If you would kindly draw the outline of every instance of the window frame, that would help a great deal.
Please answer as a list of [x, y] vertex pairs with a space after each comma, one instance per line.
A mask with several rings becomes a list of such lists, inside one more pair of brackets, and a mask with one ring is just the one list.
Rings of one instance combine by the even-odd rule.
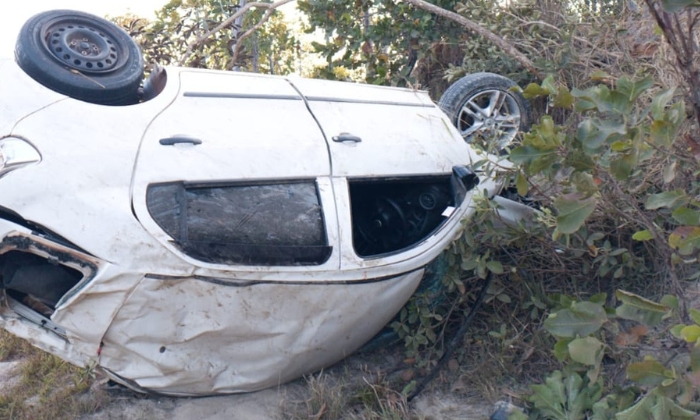
[[[299, 179], [196, 182], [188, 181], [157, 182], [147, 185], [145, 193], [145, 199], [146, 209], [150, 217], [159, 229], [167, 235], [169, 243], [176, 247], [184, 255], [197, 261], [208, 264], [244, 266], [275, 267], [315, 267], [322, 266], [330, 260], [334, 252], [334, 247], [330, 241], [329, 228], [326, 215], [327, 209], [323, 201], [318, 179], [305, 179]], [[180, 216], [176, 216], [178, 221], [178, 229], [170, 229], [164, 225], [163, 218], [154, 213], [150, 196], [152, 188], [163, 187], [175, 187], [179, 200], [173, 201], [180, 208], [188, 205], [186, 195], [188, 191], [205, 189], [228, 188], [238, 188], [264, 186], [278, 187], [292, 184], [305, 184], [313, 187], [318, 208], [319, 226], [319, 245], [308, 245], [303, 248], [297, 244], [283, 244], [221, 243], [213, 242], [209, 244], [210, 248], [220, 245], [239, 252], [239, 258], [229, 255], [225, 257], [209, 256], [192, 248], [192, 241], [182, 241], [183, 231], [186, 239], [188, 235], [186, 225]], [[273, 255], [262, 256], [253, 252], [246, 253], [248, 249], [253, 249], [257, 247], [273, 253]], [[179, 230], [178, 235], [174, 234], [174, 230]], [[240, 258], [240, 253], [246, 254]], [[183, 216], [187, 217], [187, 211]], [[283, 256], [285, 249], [287, 253]]]

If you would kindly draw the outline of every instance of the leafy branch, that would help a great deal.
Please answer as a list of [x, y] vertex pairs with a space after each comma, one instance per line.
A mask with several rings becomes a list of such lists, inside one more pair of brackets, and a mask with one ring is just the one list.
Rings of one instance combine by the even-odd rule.
[[[252, 8], [256, 8], [267, 9], [267, 11], [259, 23], [242, 35], [243, 38], [248, 36], [265, 23], [272, 15], [272, 11], [295, 0], [280, 0], [273, 3], [254, 2], [246, 4], [237, 11], [214, 28], [208, 31], [196, 39], [195, 41], [188, 45], [185, 53], [179, 61], [178, 65], [184, 65], [193, 54], [196, 49], [202, 45], [205, 41], [218, 32], [234, 23], [235, 20], [243, 15]], [[237, 45], [234, 58], [238, 56], [239, 49]], [[235, 63], [235, 59], [232, 61]]]
[[544, 76], [529, 58], [519, 51], [515, 46], [496, 34], [476, 23], [456, 13], [434, 5], [423, 0], [402, 0], [416, 7], [430, 12], [455, 22], [467, 29], [480, 35], [492, 42], [510, 56], [520, 63], [524, 67], [535, 75], [542, 81]]

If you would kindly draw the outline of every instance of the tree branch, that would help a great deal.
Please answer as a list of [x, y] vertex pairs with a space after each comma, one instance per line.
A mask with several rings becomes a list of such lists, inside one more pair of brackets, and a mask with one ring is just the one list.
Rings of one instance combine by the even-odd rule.
[[236, 39], [236, 44], [233, 53], [231, 63], [229, 67], [229, 70], [233, 69], [238, 58], [242, 47], [242, 41], [253, 34], [256, 31], [266, 22], [270, 19], [275, 10], [274, 8], [269, 8], [260, 20], [252, 27], [247, 30]]
[[[693, 104], [697, 124], [700, 126], [700, 73], [694, 61], [697, 53], [697, 46], [694, 33], [690, 32], [686, 35], [676, 14], [671, 14], [663, 9], [662, 4], [655, 0], [645, 0], [649, 10], [660, 28], [667, 42], [675, 54], [678, 65], [685, 72], [686, 80], [689, 88], [689, 95]], [[688, 25], [694, 25], [697, 16], [700, 12], [694, 12], [696, 18], [691, 18], [690, 9], [688, 9]]]
[[522, 66], [528, 70], [541, 80], [545, 77], [530, 60], [510, 43], [487, 29], [468, 19], [456, 13], [434, 5], [423, 0], [402, 0], [416, 7], [453, 21], [457, 23], [465, 28], [482, 36], [493, 43], [507, 54], [519, 62]]
[[268, 11], [276, 9], [285, 4], [292, 2], [293, 0], [280, 0], [273, 3], [268, 3], [256, 2], [248, 3], [213, 29], [202, 35], [189, 45], [184, 55], [179, 61], [178, 65], [184, 65], [188, 59], [192, 56], [194, 50], [203, 44], [209, 37], [232, 24], [236, 19], [246, 13], [249, 9], [254, 8], [268, 9]]

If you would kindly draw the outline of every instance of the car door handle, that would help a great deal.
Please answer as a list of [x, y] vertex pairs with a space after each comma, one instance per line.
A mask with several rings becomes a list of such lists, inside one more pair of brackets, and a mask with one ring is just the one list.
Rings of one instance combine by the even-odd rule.
[[172, 137], [160, 139], [159, 143], [162, 145], [169, 146], [177, 144], [188, 144], [197, 145], [202, 144], [202, 141], [198, 139], [186, 136], [174, 136]]
[[353, 135], [349, 133], [340, 133], [339, 135], [331, 137], [334, 142], [344, 143], [345, 142], [359, 143], [363, 140], [360, 137]]

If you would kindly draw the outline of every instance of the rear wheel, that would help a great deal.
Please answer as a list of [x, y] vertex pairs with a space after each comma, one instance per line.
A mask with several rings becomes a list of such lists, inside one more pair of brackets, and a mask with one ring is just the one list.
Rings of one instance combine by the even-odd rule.
[[516, 141], [519, 132], [528, 130], [530, 125], [530, 108], [528, 103], [520, 93], [511, 90], [516, 84], [508, 78], [493, 73], [476, 73], [465, 76], [449, 87], [442, 96], [438, 105], [445, 112], [467, 143], [480, 143], [488, 150], [494, 152], [502, 152]]
[[113, 23], [101, 18], [82, 12], [66, 10], [55, 10], [41, 13], [34, 16], [25, 23], [20, 31], [15, 48], [16, 61], [25, 72], [39, 83], [55, 91], [77, 99], [89, 102], [108, 105], [123, 105], [138, 102], [138, 89], [143, 78], [143, 58], [137, 45], [126, 32]]

